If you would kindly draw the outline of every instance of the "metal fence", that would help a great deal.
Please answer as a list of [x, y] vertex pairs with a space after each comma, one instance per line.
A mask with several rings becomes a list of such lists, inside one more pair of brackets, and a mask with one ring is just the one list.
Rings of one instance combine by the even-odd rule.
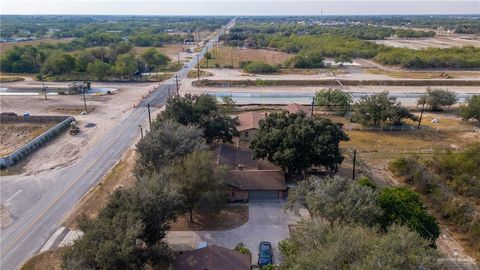
[[[4, 157], [0, 157], [0, 168], [6, 168], [11, 166], [22, 159], [29, 154], [40, 147], [45, 143], [54, 138], [64, 130], [68, 128], [71, 122], [75, 120], [73, 117], [63, 116], [58, 116], [56, 117], [60, 117], [64, 120], [53, 127], [24, 145], [17, 149], [12, 153]], [[37, 120], [41, 119], [46, 122], [46, 119], [53, 119], [54, 116], [36, 116]], [[44, 118], [37, 118], [42, 117]], [[48, 121], [54, 121], [50, 120]]]

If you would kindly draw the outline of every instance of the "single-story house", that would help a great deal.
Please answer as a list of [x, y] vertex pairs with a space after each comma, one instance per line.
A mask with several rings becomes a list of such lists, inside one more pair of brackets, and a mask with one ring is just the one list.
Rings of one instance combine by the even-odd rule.
[[240, 125], [236, 127], [239, 132], [239, 139], [245, 141], [251, 141], [251, 140], [259, 129], [259, 122], [267, 116], [267, 113], [251, 112], [245, 112], [238, 115], [239, 124]]
[[229, 201], [232, 202], [236, 201], [263, 200], [267, 200], [282, 199], [286, 191], [285, 174], [279, 170], [245, 170], [240, 168], [237, 170], [228, 170], [225, 182], [231, 189], [229, 193]]
[[297, 113], [301, 111], [305, 113], [307, 117], [311, 115], [311, 108], [310, 108], [307, 106], [301, 105], [296, 103], [292, 103], [287, 105], [284, 108], [284, 110], [288, 111], [290, 113]]
[[209, 246], [195, 250], [179, 252], [175, 257], [173, 270], [247, 270], [252, 270], [251, 261], [251, 255], [243, 254], [235, 250], [213, 245], [209, 245]]

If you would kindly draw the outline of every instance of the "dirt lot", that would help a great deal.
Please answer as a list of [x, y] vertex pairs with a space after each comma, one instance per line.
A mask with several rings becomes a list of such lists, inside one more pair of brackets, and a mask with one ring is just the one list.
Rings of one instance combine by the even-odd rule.
[[[25, 174], [35, 174], [44, 171], [66, 166], [84, 154], [88, 148], [96, 143], [100, 138], [120, 121], [133, 106], [141, 100], [142, 96], [146, 96], [153, 87], [153, 83], [94, 83], [92, 87], [111, 87], [117, 89], [112, 95], [99, 96], [91, 95], [87, 96], [87, 107], [96, 108], [87, 115], [79, 115], [80, 110], [83, 106], [83, 99], [80, 95], [52, 96], [46, 101], [40, 96], [0, 96], [0, 112], [13, 112], [19, 114], [28, 112], [32, 115], [49, 115], [68, 114], [74, 116], [77, 121], [81, 131], [77, 136], [71, 136], [67, 133], [60, 134], [54, 141], [48, 143], [30, 155], [23, 162], [23, 169]], [[50, 87], [53, 87], [65, 85], [65, 83], [49, 83]], [[23, 83], [21, 84], [37, 85], [37, 82], [28, 82], [17, 82], [12, 84]], [[85, 126], [90, 123], [95, 125], [89, 125], [90, 127]], [[38, 162], [31, 162], [34, 160]]]
[[4, 42], [0, 43], [0, 54], [4, 53], [15, 46], [36, 45], [43, 43], [48, 44], [66, 43], [72, 40], [74, 38], [66, 38], [64, 39], [43, 39], [27, 41], [13, 42]]
[[57, 122], [48, 122], [44, 123], [2, 123], [0, 126], [0, 156], [5, 156], [11, 153], [15, 150], [36, 137], [45, 132], [49, 129], [57, 124]]
[[[243, 49], [228, 47], [221, 47], [211, 60], [209, 60], [209, 66], [214, 67], [217, 63], [221, 67], [228, 66], [232, 66], [235, 68], [240, 68], [240, 62], [247, 61], [262, 61], [269, 64], [273, 65], [282, 63], [294, 55], [272, 50], [254, 49]], [[202, 60], [202, 67], [206, 67], [206, 63], [205, 60]]]
[[439, 35], [432, 38], [408, 39], [389, 38], [384, 40], [375, 40], [372, 41], [378, 44], [382, 44], [388, 46], [409, 48], [418, 50], [430, 47], [435, 48], [445, 48], [456, 47], [471, 46], [480, 47], [480, 37], [472, 35]]
[[248, 205], [246, 204], [244, 205], [228, 205], [223, 208], [218, 214], [203, 214], [194, 212], [193, 218], [194, 222], [193, 224], [189, 224], [188, 214], [178, 216], [176, 222], [171, 225], [171, 231], [193, 231], [216, 230], [226, 230], [235, 228], [240, 226], [244, 224], [248, 221]]
[[180, 56], [180, 61], [185, 61], [190, 54], [191, 53], [186, 53], [185, 50], [192, 47], [193, 46], [178, 44], [168, 44], [161, 47], [137, 47], [137, 46], [133, 48], [133, 52], [138, 55], [142, 54], [145, 51], [151, 48], [157, 49], [160, 52], [166, 55], [167, 56], [174, 62], [178, 60], [178, 56]]

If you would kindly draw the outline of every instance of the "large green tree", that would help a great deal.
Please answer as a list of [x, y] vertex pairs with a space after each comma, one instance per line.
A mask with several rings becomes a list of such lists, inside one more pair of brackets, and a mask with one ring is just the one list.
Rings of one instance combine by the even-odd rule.
[[173, 221], [180, 206], [180, 198], [167, 184], [163, 178], [157, 175], [152, 178], [143, 178], [132, 188], [123, 190], [117, 190], [110, 198], [107, 205], [100, 212], [97, 218], [91, 219], [84, 217], [79, 222], [80, 228], [85, 234], [74, 243], [72, 247], [68, 248], [63, 257], [63, 268], [68, 269], [143, 269], [148, 265], [154, 266], [160, 263], [169, 261], [172, 253], [164, 240], [165, 235], [171, 221]]
[[339, 89], [323, 89], [315, 92], [315, 105], [318, 106], [325, 107], [331, 111], [338, 111], [344, 113], [348, 112], [350, 110], [351, 104], [353, 100], [351, 94], [347, 92], [343, 91]]
[[206, 150], [207, 148], [205, 141], [203, 138], [203, 132], [194, 125], [182, 125], [179, 123], [158, 119], [152, 123], [152, 130], [146, 134], [144, 138], [139, 141], [136, 146], [138, 155], [135, 171], [137, 175], [141, 175], [150, 174], [161, 171], [165, 167], [180, 159], [196, 150]]
[[298, 113], [290, 114], [286, 112], [279, 113], [270, 113], [266, 119], [261, 121], [259, 130], [251, 143], [250, 147], [253, 151], [254, 158], [259, 159], [266, 159], [282, 168], [282, 169], [291, 173], [301, 173], [305, 170], [313, 166], [321, 166], [330, 170], [336, 170], [343, 160], [339, 146], [340, 141], [348, 141], [348, 137], [338, 124], [336, 124], [327, 119], [306, 117], [304, 113]]
[[147, 70], [152, 70], [158, 67], [167, 65], [171, 60], [165, 55], [161, 53], [156, 49], [154, 48], [150, 48], [141, 54], [141, 59], [148, 65]]
[[193, 223], [193, 211], [196, 210], [204, 212], [217, 212], [226, 201], [227, 197], [227, 190], [224, 181], [224, 170], [215, 164], [213, 156], [211, 152], [201, 151], [195, 151], [174, 165], [169, 176], [174, 187], [181, 196], [183, 205], [185, 209], [189, 214], [189, 222]]
[[417, 117], [411, 113], [397, 101], [395, 97], [390, 97], [388, 92], [384, 91], [373, 95], [366, 96], [362, 96], [358, 102], [354, 104], [354, 110], [352, 114], [352, 121], [359, 122], [367, 126], [401, 125], [404, 118], [408, 118], [416, 121]]
[[460, 105], [459, 114], [463, 119], [467, 121], [471, 119], [473, 119], [477, 120], [477, 121], [480, 126], [480, 95], [474, 95], [471, 97], [466, 99], [465, 104]]
[[116, 61], [115, 60], [114, 70], [122, 79], [125, 77], [132, 78], [134, 72], [137, 71], [138, 66], [135, 58], [132, 54], [126, 53], [128, 54], [123, 54], [119, 55]]
[[188, 94], [184, 96], [176, 96], [170, 99], [167, 103], [166, 108], [162, 115], [164, 119], [175, 121], [183, 125], [194, 124], [199, 126], [204, 132], [204, 136], [208, 143], [211, 143], [219, 140], [225, 142], [232, 141], [233, 137], [238, 134], [236, 127], [238, 124], [238, 119], [227, 116], [221, 112], [215, 97], [204, 94], [198, 96]]
[[325, 226], [320, 220], [314, 219], [309, 221], [305, 221], [293, 230], [289, 239], [279, 243], [279, 247], [285, 258], [280, 269], [308, 270], [313, 269], [431, 269], [445, 269], [438, 261], [440, 255], [437, 250], [429, 246], [429, 242], [404, 226], [393, 225], [387, 233], [381, 233], [372, 228], [356, 225]]
[[100, 80], [100, 82], [103, 78], [111, 73], [111, 67], [110, 65], [99, 60], [95, 60], [94, 62], [88, 64], [87, 70], [89, 74], [98, 80]]
[[376, 201], [376, 192], [371, 188], [359, 185], [354, 181], [339, 177], [322, 179], [315, 177], [311, 177], [306, 180], [299, 183], [296, 187], [289, 191], [288, 201], [287, 206], [291, 209], [297, 209], [300, 207], [306, 207], [311, 215], [316, 218], [324, 218], [329, 222], [331, 226], [349, 223], [356, 223], [368, 225], [375, 225], [382, 212]]
[[443, 107], [450, 106], [454, 105], [458, 100], [455, 93], [446, 89], [427, 89], [426, 94], [420, 97], [417, 102], [418, 105], [422, 105], [424, 102], [428, 106], [430, 110], [435, 111], [442, 111]]
[[45, 62], [45, 71], [53, 75], [63, 74], [64, 73], [68, 73], [74, 70], [76, 65], [76, 59], [72, 56], [70, 54], [57, 52], [59, 53], [51, 53], [47, 58]]
[[415, 231], [424, 238], [433, 241], [437, 239], [440, 233], [440, 229], [435, 219], [427, 210], [420, 199], [419, 194], [404, 187], [394, 187], [382, 189], [378, 196], [378, 204], [382, 209], [383, 213], [380, 219], [380, 223], [383, 229], [385, 229], [393, 224], [400, 224], [408, 226], [411, 230]]

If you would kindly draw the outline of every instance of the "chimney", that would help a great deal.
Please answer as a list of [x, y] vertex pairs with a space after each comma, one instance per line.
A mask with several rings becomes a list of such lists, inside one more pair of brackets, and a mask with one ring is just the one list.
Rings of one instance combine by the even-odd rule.
[[243, 170], [244, 169], [244, 165], [242, 164], [238, 164], [237, 168], [238, 166], [238, 170]]

